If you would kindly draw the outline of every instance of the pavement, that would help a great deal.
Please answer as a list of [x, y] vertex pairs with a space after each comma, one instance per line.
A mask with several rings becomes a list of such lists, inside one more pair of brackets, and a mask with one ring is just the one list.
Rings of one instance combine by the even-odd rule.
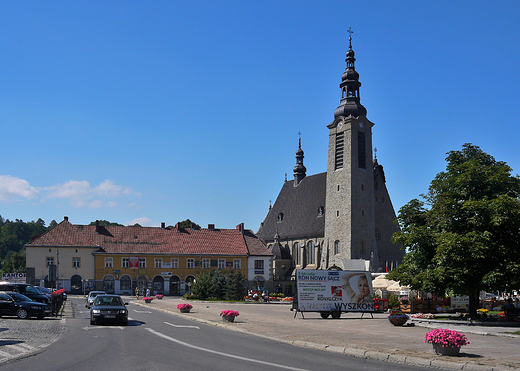
[[[134, 304], [167, 312], [173, 315], [211, 325], [220, 326], [236, 331], [240, 331], [305, 348], [310, 348], [339, 353], [356, 357], [376, 359], [382, 361], [449, 370], [502, 371], [520, 370], [520, 336], [510, 332], [520, 331], [520, 327], [467, 325], [467, 323], [451, 323], [448, 327], [444, 321], [415, 321], [401, 327], [392, 326], [387, 319], [387, 314], [377, 313], [372, 316], [365, 314], [362, 319], [361, 313], [343, 313], [340, 319], [322, 319], [318, 313], [310, 312], [301, 313], [291, 311], [292, 303], [236, 303], [201, 301], [188, 301], [194, 306], [190, 313], [180, 313], [176, 304], [189, 302], [177, 297], [165, 297], [161, 300], [155, 299], [149, 304], [131, 297], [123, 297], [125, 301], [130, 303], [130, 310]], [[0, 326], [0, 364], [16, 359], [44, 351], [46, 347], [60, 338], [66, 330], [66, 319], [75, 318], [77, 309], [82, 311], [67, 300], [59, 317], [53, 317], [42, 320], [24, 320], [1, 318]], [[450, 328], [465, 334], [471, 344], [462, 347], [459, 356], [440, 356], [433, 353], [431, 344], [424, 343], [424, 335], [433, 328]], [[237, 310], [240, 314], [233, 323], [224, 322], [220, 316], [220, 311], [229, 309]]]
[[[135, 304], [168, 312], [174, 315], [211, 325], [222, 326], [231, 330], [240, 331], [301, 347], [317, 349], [358, 357], [375, 359], [383, 361], [451, 370], [500, 371], [520, 370], [520, 335], [510, 334], [520, 330], [519, 326], [488, 326], [470, 325], [466, 322], [454, 323], [447, 326], [444, 321], [424, 321], [414, 320], [401, 327], [391, 325], [387, 318], [388, 314], [378, 313], [371, 318], [370, 314], [352, 313], [343, 313], [340, 319], [322, 319], [318, 313], [312, 312], [299, 313], [291, 311], [292, 303], [236, 303], [201, 301], [186, 301], [177, 297], [165, 297], [161, 300], [155, 298], [150, 304], [128, 297], [124, 300]], [[440, 356], [433, 353], [432, 345], [424, 342], [424, 335], [433, 328], [448, 328], [464, 333], [471, 344], [462, 347], [459, 356]], [[233, 323], [224, 322], [220, 316], [220, 311], [229, 309], [236, 310], [240, 313]], [[182, 313], [176, 308], [177, 304], [190, 302], [194, 306], [190, 313]]]

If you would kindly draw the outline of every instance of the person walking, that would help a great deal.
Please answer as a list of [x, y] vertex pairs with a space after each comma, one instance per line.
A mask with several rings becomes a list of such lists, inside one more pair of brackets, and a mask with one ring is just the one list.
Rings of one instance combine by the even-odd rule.
[[139, 287], [136, 287], [135, 290], [136, 299], [139, 299]]

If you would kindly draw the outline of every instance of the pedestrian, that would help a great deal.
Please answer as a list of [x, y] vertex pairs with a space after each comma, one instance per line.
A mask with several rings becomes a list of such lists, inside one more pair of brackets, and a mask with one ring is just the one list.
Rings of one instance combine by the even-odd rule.
[[135, 290], [136, 299], [139, 299], [139, 287], [136, 287]]
[[146, 296], [149, 297], [150, 297], [150, 291], [149, 287], [146, 291]]

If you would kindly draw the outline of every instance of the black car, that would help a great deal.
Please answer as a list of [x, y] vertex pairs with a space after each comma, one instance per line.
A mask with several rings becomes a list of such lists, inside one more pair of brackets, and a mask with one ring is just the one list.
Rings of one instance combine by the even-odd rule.
[[105, 322], [117, 322], [126, 326], [128, 322], [128, 310], [125, 306], [129, 303], [124, 303], [122, 299], [119, 295], [98, 295], [95, 299], [94, 303], [90, 311], [90, 324], [93, 325]]
[[0, 291], [9, 292], [16, 292], [25, 296], [35, 301], [46, 304], [50, 304], [50, 295], [42, 294], [37, 288], [30, 284], [24, 283], [0, 282]]
[[35, 317], [42, 320], [45, 316], [51, 316], [51, 308], [49, 305], [40, 303], [32, 300], [24, 295], [14, 292], [0, 292], [0, 316], [16, 316], [21, 319], [26, 319], [30, 317]]

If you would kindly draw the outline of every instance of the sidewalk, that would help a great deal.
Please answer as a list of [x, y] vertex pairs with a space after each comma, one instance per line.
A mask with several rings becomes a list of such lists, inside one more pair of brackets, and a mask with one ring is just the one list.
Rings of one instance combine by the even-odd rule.
[[[191, 313], [181, 314], [176, 308], [177, 304], [185, 301], [176, 297], [165, 297], [161, 300], [155, 299], [149, 305], [130, 297], [128, 302], [169, 312], [175, 315], [212, 325], [216, 325], [265, 337], [299, 346], [341, 353], [358, 357], [372, 358], [385, 361], [454, 370], [486, 370], [490, 371], [517, 370], [520, 366], [520, 336], [506, 333], [520, 330], [520, 327], [499, 327], [456, 325], [449, 326], [433, 321], [429, 323], [418, 323], [414, 322], [415, 326], [394, 327], [387, 321], [387, 314], [374, 314], [374, 319], [366, 314], [361, 319], [361, 313], [343, 313], [340, 319], [322, 319], [318, 313], [307, 312], [303, 315], [291, 311], [291, 304], [283, 303], [236, 303], [189, 301], [193, 306]], [[454, 329], [465, 334], [470, 342], [468, 346], [463, 346], [458, 357], [437, 356], [433, 352], [431, 344], [424, 343], [424, 336], [430, 329], [440, 327]], [[233, 323], [224, 323], [220, 317], [220, 311], [227, 309], [237, 310], [240, 314]]]

